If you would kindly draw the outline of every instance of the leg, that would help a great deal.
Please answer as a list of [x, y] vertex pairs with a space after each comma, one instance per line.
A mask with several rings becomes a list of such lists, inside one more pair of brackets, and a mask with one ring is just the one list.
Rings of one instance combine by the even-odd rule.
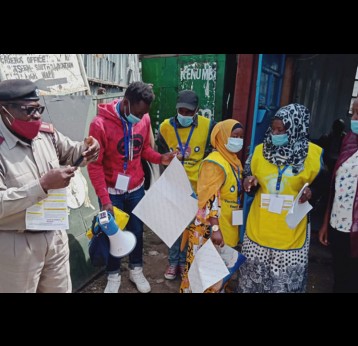
[[44, 267], [43, 268], [38, 286], [37, 292], [42, 293], [72, 293], [72, 284], [70, 275], [69, 256], [68, 236], [65, 230], [61, 231], [52, 231], [40, 234], [46, 239], [48, 250], [46, 254]]
[[47, 247], [46, 241], [43, 233], [19, 233], [15, 231], [0, 231], [0, 293], [35, 293], [40, 279], [41, 272], [44, 266]]
[[333, 292], [338, 293], [358, 293], [358, 259], [350, 257], [350, 233], [341, 232], [331, 228], [329, 233], [332, 252], [333, 264], [334, 279], [334, 283]]
[[132, 212], [135, 207], [144, 196], [144, 187], [142, 187], [134, 192], [125, 194], [125, 207], [124, 211], [128, 213], [130, 217], [127, 228], [136, 236], [137, 243], [134, 249], [129, 256], [129, 278], [136, 286], [139, 292], [144, 293], [150, 292], [151, 288], [149, 283], [143, 274], [143, 222], [132, 213]]
[[130, 215], [128, 224], [126, 228], [133, 233], [136, 237], [137, 242], [135, 247], [129, 256], [129, 268], [133, 269], [136, 267], [143, 267], [143, 222], [136, 216], [132, 212], [136, 206], [144, 196], [144, 188], [142, 187], [135, 192], [125, 194], [125, 200], [124, 211]]

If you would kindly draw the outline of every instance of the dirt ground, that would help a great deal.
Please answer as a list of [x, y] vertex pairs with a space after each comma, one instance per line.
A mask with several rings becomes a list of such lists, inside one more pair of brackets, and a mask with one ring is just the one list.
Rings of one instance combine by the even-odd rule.
[[[149, 229], [145, 227], [144, 238], [144, 273], [152, 288], [151, 293], [178, 293], [180, 284], [180, 278], [178, 277], [174, 280], [166, 280], [163, 275], [167, 265], [168, 250], [166, 245]], [[317, 233], [313, 232], [311, 239], [311, 245], [309, 259], [309, 276], [307, 290], [308, 293], [328, 293], [332, 291], [333, 278], [331, 266], [331, 257], [329, 249], [320, 245], [317, 238]], [[80, 293], [102, 293], [106, 285], [106, 276], [103, 272], [81, 289], [76, 292]], [[133, 283], [129, 280], [128, 261], [128, 256], [122, 260], [122, 282], [118, 293], [138, 293]], [[233, 287], [228, 288], [232, 291]]]

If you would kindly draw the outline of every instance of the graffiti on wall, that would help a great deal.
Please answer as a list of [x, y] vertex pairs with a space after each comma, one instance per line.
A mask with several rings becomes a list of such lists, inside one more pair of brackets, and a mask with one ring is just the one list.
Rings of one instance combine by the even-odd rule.
[[217, 64], [215, 60], [210, 62], [182, 62], [179, 66], [180, 70], [179, 73], [180, 77], [179, 82], [179, 90], [183, 90], [187, 89], [195, 91], [199, 97], [199, 114], [209, 118], [214, 118], [215, 103], [216, 81]]

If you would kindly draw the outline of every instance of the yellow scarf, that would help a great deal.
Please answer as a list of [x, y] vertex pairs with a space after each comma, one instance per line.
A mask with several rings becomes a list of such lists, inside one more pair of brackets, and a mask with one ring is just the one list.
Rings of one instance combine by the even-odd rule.
[[[213, 129], [211, 135], [211, 144], [230, 164], [238, 174], [238, 167], [240, 170], [240, 174], [242, 171], [242, 165], [236, 154], [228, 151], [225, 146], [227, 143], [233, 128], [237, 124], [241, 124], [237, 121], [233, 119], [229, 119], [217, 123]], [[199, 177], [197, 189], [198, 195], [198, 204], [199, 208], [203, 208], [207, 202], [220, 188], [224, 182], [225, 178], [225, 174], [223, 173], [221, 168], [216, 165], [213, 165], [213, 170], [218, 170], [213, 174], [208, 175], [199, 173]]]

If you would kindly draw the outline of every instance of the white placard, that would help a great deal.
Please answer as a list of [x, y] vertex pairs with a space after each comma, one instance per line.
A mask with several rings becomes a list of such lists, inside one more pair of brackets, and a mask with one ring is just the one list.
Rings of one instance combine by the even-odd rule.
[[170, 248], [194, 218], [198, 210], [197, 201], [192, 195], [193, 193], [189, 180], [183, 166], [175, 156], [171, 163], [157, 181], [150, 188], [132, 212], [139, 218], [155, 233], [165, 242]]

